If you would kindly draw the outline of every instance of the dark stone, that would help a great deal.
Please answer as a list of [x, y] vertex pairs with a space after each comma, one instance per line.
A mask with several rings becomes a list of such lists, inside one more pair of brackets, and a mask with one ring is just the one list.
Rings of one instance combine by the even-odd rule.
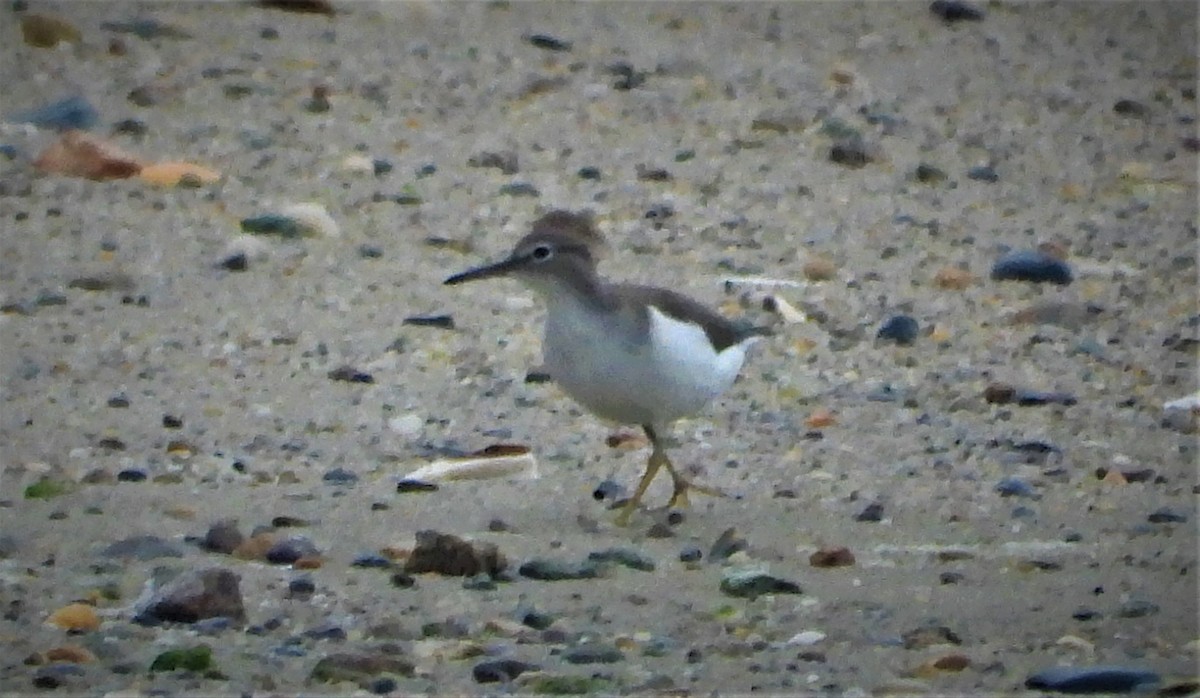
[[1007, 280], [1026, 281], [1036, 283], [1052, 283], [1060, 285], [1069, 285], [1073, 280], [1073, 275], [1069, 265], [1064, 261], [1041, 250], [1017, 250], [1004, 255], [994, 263], [991, 272], [991, 278], [998, 281]]
[[237, 520], [229, 519], [216, 522], [207, 531], [201, 544], [202, 548], [211, 552], [230, 554], [244, 541], [244, 537], [238, 529]]
[[539, 666], [513, 659], [500, 659], [481, 662], [473, 667], [473, 677], [477, 683], [506, 683], [516, 678], [526, 671], [539, 670]]
[[376, 553], [364, 553], [356, 556], [352, 561], [351, 566], [360, 568], [375, 569], [387, 569], [393, 566], [392, 561]]
[[289, 580], [287, 594], [289, 598], [305, 598], [315, 593], [316, 587], [312, 577], [307, 575], [302, 575]]
[[1121, 99], [1114, 103], [1112, 109], [1114, 113], [1123, 116], [1138, 118], [1143, 118], [1149, 116], [1150, 112], [1149, 108], [1144, 104], [1135, 100], [1127, 99]]
[[32, 681], [34, 687], [47, 690], [60, 688], [70, 684], [81, 677], [85, 676], [85, 670], [77, 664], [64, 662], [50, 664], [40, 667], [35, 671]]
[[1187, 515], [1176, 511], [1168, 507], [1163, 507], [1150, 514], [1146, 519], [1151, 523], [1180, 523], [1185, 522], [1189, 519]]
[[575, 563], [575, 564], [539, 558], [530, 560], [522, 564], [518, 570], [519, 575], [527, 578], [542, 581], [554, 581], [590, 579], [600, 576], [600, 566], [593, 562]]
[[993, 166], [988, 165], [971, 167], [967, 172], [966, 176], [971, 180], [980, 181], [987, 183], [994, 183], [1000, 180], [999, 175]]
[[602, 563], [613, 562], [636, 570], [649, 572], [655, 570], [655, 563], [650, 559], [638, 551], [626, 548], [611, 548], [599, 551], [594, 551], [588, 554], [588, 560], [593, 562]]
[[859, 169], [870, 163], [873, 159], [860, 137], [847, 137], [839, 140], [831, 146], [828, 157], [831, 162], [854, 169]]
[[1095, 666], [1082, 668], [1070, 667], [1055, 667], [1038, 672], [1025, 681], [1025, 688], [1076, 694], [1111, 693], [1147, 692], [1162, 680], [1155, 672], [1116, 666]]
[[303, 632], [303, 636], [310, 639], [319, 640], [325, 640], [342, 641], [347, 639], [347, 634], [344, 628], [331, 621], [327, 621], [308, 629]]
[[540, 197], [540, 191], [532, 184], [525, 182], [514, 182], [508, 184], [502, 185], [497, 192], [499, 195], [517, 197]]
[[602, 174], [599, 168], [591, 166], [583, 166], [577, 172], [577, 176], [582, 179], [589, 180], [601, 180]]
[[776, 577], [758, 570], [751, 571], [737, 571], [727, 574], [720, 583], [720, 590], [729, 596], [753, 599], [766, 594], [797, 594], [802, 593], [799, 585], [791, 581]]
[[968, 3], [958, 0], [934, 0], [930, 6], [930, 11], [947, 23], [951, 23], [963, 21], [981, 21], [985, 16], [983, 11]]
[[498, 169], [504, 174], [511, 175], [519, 172], [519, 159], [517, 153], [513, 151], [491, 152], [485, 151], [472, 156], [468, 160], [468, 166], [479, 168], [491, 168]]
[[392, 574], [390, 578], [390, 583], [395, 587], [403, 589], [413, 588], [417, 582], [414, 577], [402, 571], [397, 571]]
[[892, 341], [900, 345], [910, 345], [918, 338], [919, 326], [916, 320], [910, 316], [904, 315], [896, 315], [887, 319], [877, 332], [876, 339], [884, 341]]
[[313, 542], [306, 536], [294, 535], [276, 541], [266, 550], [265, 559], [272, 564], [290, 565], [302, 558], [319, 556], [319, 551]]
[[1038, 496], [1034, 486], [1019, 477], [1011, 476], [1003, 478], [996, 486], [994, 490], [1003, 497], [1024, 497], [1035, 498]]
[[917, 181], [928, 184], [933, 184], [942, 182], [947, 179], [946, 173], [938, 167], [925, 163], [920, 163], [914, 172], [914, 176]]
[[219, 266], [229, 271], [240, 272], [245, 271], [249, 268], [248, 257], [243, 253], [239, 252], [231, 255], [220, 261]]
[[231, 571], [220, 568], [211, 568], [198, 571], [185, 571], [155, 590], [148, 601], [135, 613], [134, 621], [144, 625], [152, 625], [164, 622], [194, 623], [202, 619], [223, 616], [240, 625], [245, 622], [246, 618], [238, 577]]
[[850, 566], [855, 565], [855, 558], [852, 552], [848, 548], [847, 547], [826, 547], [819, 549], [812, 554], [809, 559], [810, 565], [817, 568], [828, 568]]
[[526, 40], [534, 47], [545, 50], [559, 52], [567, 52], [571, 51], [572, 46], [571, 42], [559, 39], [547, 34], [538, 33], [527, 36]]
[[624, 660], [624, 654], [616, 647], [607, 643], [595, 642], [588, 642], [568, 649], [562, 655], [563, 660], [569, 663], [574, 664], [615, 663]]
[[440, 487], [435, 483], [431, 483], [409, 479], [402, 479], [397, 484], [397, 493], [432, 492], [437, 491]]
[[322, 478], [324, 482], [339, 485], [355, 484], [359, 478], [358, 474], [340, 467], [336, 467], [326, 472]]
[[332, 380], [345, 382], [371, 384], [375, 382], [372, 375], [366, 372], [361, 371], [349, 365], [343, 365], [328, 372], [327, 377]]
[[862, 522], [878, 522], [883, 519], [884, 505], [879, 502], [872, 502], [865, 507], [854, 517], [855, 521]]
[[703, 556], [703, 552], [698, 546], [690, 545], [681, 550], [679, 554], [679, 561], [686, 563], [690, 563], [699, 562]]
[[455, 329], [455, 323], [453, 317], [449, 315], [433, 315], [431, 316], [412, 316], [405, 318], [402, 322], [403, 325], [409, 325], [451, 330]]
[[71, 96], [52, 103], [12, 115], [3, 120], [13, 123], [28, 123], [42, 129], [50, 129], [62, 132], [73, 130], [87, 130], [93, 127], [99, 119], [99, 114], [87, 99], [81, 96]]
[[410, 574], [435, 573], [447, 575], [471, 577], [483, 573], [494, 577], [504, 570], [508, 563], [493, 543], [471, 543], [453, 535], [430, 530], [417, 531], [415, 547], [405, 564], [404, 571]]
[[133, 468], [129, 469], [124, 469], [118, 472], [117, 477], [117, 482], [143, 482], [148, 478], [148, 474], [144, 470]]
[[734, 554], [749, 549], [748, 542], [735, 528], [731, 527], [724, 530], [710, 548], [708, 555], [708, 560], [719, 563], [725, 561]]

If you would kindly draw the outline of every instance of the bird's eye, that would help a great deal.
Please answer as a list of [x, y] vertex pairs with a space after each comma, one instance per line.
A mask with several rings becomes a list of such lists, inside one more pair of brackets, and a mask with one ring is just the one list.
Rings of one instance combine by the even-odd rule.
[[552, 248], [548, 245], [539, 245], [532, 250], [531, 255], [534, 260], [541, 261], [547, 260], [552, 256], [553, 252]]

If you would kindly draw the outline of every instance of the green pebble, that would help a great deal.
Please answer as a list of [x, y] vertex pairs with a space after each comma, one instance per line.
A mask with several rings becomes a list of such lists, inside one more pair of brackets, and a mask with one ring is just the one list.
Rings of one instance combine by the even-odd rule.
[[150, 667], [150, 672], [184, 670], [198, 672], [209, 670], [212, 666], [212, 648], [203, 644], [188, 648], [168, 650], [158, 655], [153, 661]]

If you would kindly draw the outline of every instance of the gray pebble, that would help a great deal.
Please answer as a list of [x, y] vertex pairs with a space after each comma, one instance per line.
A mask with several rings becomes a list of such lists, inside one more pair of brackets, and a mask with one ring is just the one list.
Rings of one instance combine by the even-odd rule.
[[615, 663], [624, 660], [624, 654], [616, 647], [607, 643], [595, 642], [588, 642], [568, 649], [563, 654], [563, 658], [567, 663], [576, 664]]
[[1068, 693], [1112, 693], [1145, 692], [1161, 681], [1159, 675], [1154, 672], [1117, 666], [1096, 666], [1092, 667], [1055, 667], [1038, 672], [1025, 681], [1025, 688]]

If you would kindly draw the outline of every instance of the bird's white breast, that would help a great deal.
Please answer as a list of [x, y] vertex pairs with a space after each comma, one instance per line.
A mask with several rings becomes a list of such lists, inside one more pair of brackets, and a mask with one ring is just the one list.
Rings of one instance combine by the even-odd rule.
[[[750, 339], [717, 353], [700, 326], [681, 321], [651, 307], [648, 325], [638, 323], [632, 313], [601, 313], [571, 301], [561, 301], [549, 306], [543, 350], [546, 367], [553, 379], [574, 399], [599, 416], [622, 423], [662, 425], [698, 411], [732, 384], [744, 360]], [[638, 337], [636, 333], [648, 329], [650, 337]]]

